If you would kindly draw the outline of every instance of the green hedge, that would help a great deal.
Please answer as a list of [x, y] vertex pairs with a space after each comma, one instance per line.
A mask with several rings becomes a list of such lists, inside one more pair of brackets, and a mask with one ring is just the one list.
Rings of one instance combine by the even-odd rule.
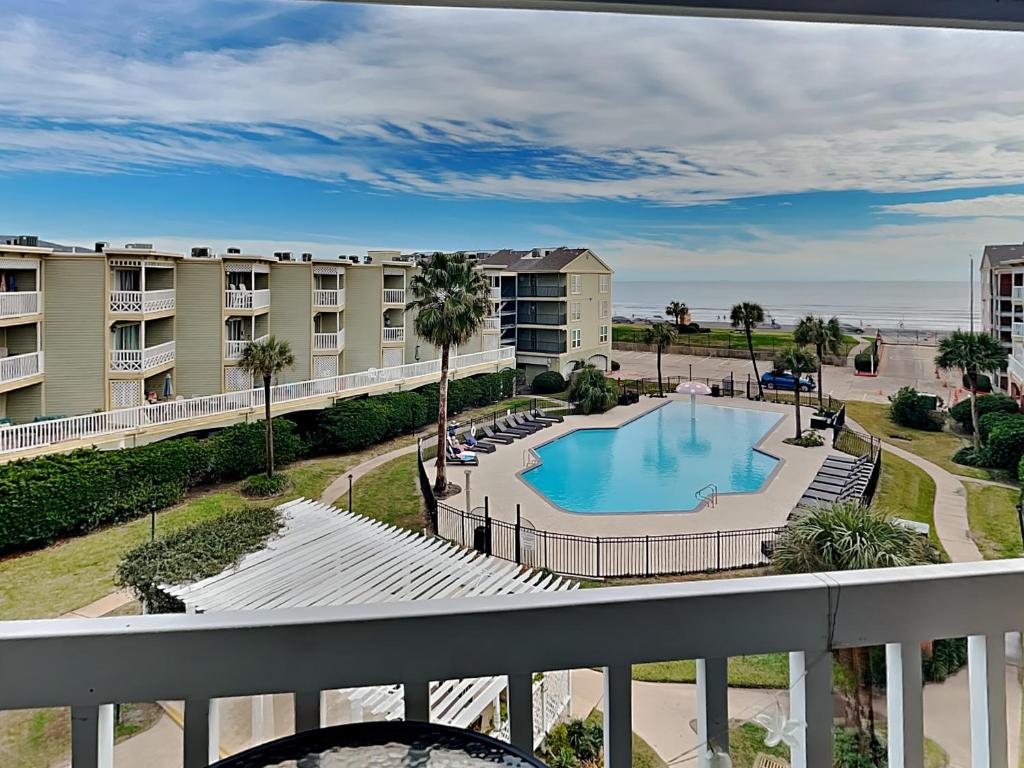
[[1000, 468], [1017, 468], [1024, 453], [1024, 418], [1011, 418], [994, 426], [985, 443], [984, 450], [985, 466]]
[[994, 429], [1000, 425], [1016, 421], [1024, 420], [1024, 414], [1017, 412], [992, 411], [979, 417], [979, 434], [983, 442], [986, 442]]
[[[214, 434], [206, 441], [210, 457], [209, 480], [214, 481], [240, 479], [264, 470], [266, 466], [266, 437], [264, 421], [232, 425]], [[306, 454], [306, 446], [298, 434], [296, 424], [284, 418], [274, 418], [273, 424], [275, 465], [286, 465]]]
[[551, 394], [564, 391], [567, 385], [565, 378], [556, 371], [545, 371], [540, 373], [533, 379], [532, 384], [533, 393], [541, 394]]
[[[979, 418], [988, 413], [995, 412], [1020, 413], [1020, 408], [1016, 401], [1004, 394], [995, 393], [977, 397], [977, 406]], [[973, 427], [971, 413], [970, 397], [968, 396], [949, 409], [950, 416], [954, 419], [969, 433], [973, 433]]]
[[129, 588], [146, 603], [148, 611], [157, 613], [178, 612], [184, 610], [181, 602], [162, 593], [157, 587], [162, 583], [178, 584], [192, 582], [215, 575], [235, 564], [246, 554], [262, 549], [269, 538], [282, 527], [281, 515], [269, 507], [248, 507], [185, 527], [153, 542], [147, 543], [127, 553], [118, 566], [114, 580], [120, 586]]
[[942, 429], [941, 421], [933, 417], [933, 413], [930, 407], [930, 398], [924, 397], [912, 387], [903, 387], [894, 395], [889, 398], [891, 403], [890, 414], [892, 421], [899, 425], [929, 431], [938, 431]]

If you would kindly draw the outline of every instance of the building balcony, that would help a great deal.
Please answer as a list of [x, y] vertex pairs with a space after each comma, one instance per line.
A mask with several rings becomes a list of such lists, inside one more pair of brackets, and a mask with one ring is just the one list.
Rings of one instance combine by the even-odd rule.
[[335, 332], [323, 333], [314, 333], [313, 342], [313, 348], [314, 352], [336, 352], [341, 350], [344, 346], [344, 329]]
[[404, 288], [383, 288], [383, 303], [387, 304], [404, 305], [406, 301]]
[[1012, 289], [1011, 298], [1016, 301], [1024, 301], [1024, 286], [1014, 286]]
[[110, 291], [109, 311], [114, 314], [139, 314], [154, 313], [174, 310], [176, 302], [175, 289], [170, 289], [139, 291]]
[[557, 298], [566, 296], [566, 285], [524, 285], [522, 284], [518, 286], [517, 294], [519, 298]]
[[0, 384], [6, 384], [35, 376], [43, 372], [43, 351], [30, 353], [14, 355], [0, 358]]
[[[225, 342], [225, 359], [230, 360], [236, 360], [241, 358], [244, 349], [250, 342], [250, 340], [229, 340]], [[267, 333], [253, 340], [259, 342], [265, 341], [270, 337]]]
[[171, 363], [175, 360], [175, 341], [170, 341], [140, 350], [111, 350], [110, 355], [110, 372], [144, 372]]
[[382, 343], [405, 343], [405, 327], [384, 327], [382, 330]]
[[558, 342], [554, 341], [540, 341], [527, 339], [517, 341], [516, 348], [518, 352], [549, 354], [564, 354], [567, 350], [567, 346], [565, 341]]
[[314, 289], [313, 304], [315, 308], [342, 308], [345, 304], [345, 289]]
[[1008, 372], [1020, 385], [1024, 385], [1024, 362], [1023, 362], [1015, 356], [1008, 357]]
[[484, 319], [483, 330], [486, 331], [499, 331], [501, 327], [501, 321], [499, 317], [495, 316], [496, 317], [488, 317]]
[[502, 300], [501, 287], [490, 287], [490, 299], [493, 301], [498, 301]]
[[270, 304], [270, 289], [244, 290], [225, 290], [225, 308], [232, 310], [255, 310], [269, 308]]
[[40, 310], [40, 293], [33, 291], [14, 291], [0, 293], [0, 319], [14, 318], [21, 316], [38, 314]]

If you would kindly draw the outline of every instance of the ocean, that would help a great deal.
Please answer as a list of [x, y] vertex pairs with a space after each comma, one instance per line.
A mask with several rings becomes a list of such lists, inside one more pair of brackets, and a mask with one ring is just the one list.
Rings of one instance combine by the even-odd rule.
[[[761, 282], [630, 282], [617, 279], [613, 284], [613, 311], [615, 315], [636, 318], [664, 316], [666, 304], [680, 300], [690, 308], [692, 319], [700, 324], [727, 321], [731, 306], [741, 301], [752, 301], [762, 305], [768, 317], [781, 325], [792, 325], [808, 313], [827, 317], [836, 316], [844, 323], [859, 326], [865, 329], [949, 331], [970, 328], [970, 296], [968, 282], [910, 281]], [[980, 330], [980, 289], [975, 283], [975, 329]]]

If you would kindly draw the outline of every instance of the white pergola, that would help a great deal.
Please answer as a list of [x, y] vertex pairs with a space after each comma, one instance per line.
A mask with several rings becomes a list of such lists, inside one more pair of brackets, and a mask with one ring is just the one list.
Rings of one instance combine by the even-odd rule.
[[[278, 506], [286, 524], [264, 549], [246, 556], [236, 566], [201, 581], [189, 584], [160, 586], [165, 593], [182, 600], [188, 612], [202, 613], [341, 605], [573, 590], [578, 586], [575, 582], [482, 554], [307, 499], [300, 499]], [[506, 676], [432, 682], [430, 688], [430, 713], [432, 722], [467, 728], [492, 705], [493, 735], [507, 738], [507, 725], [501, 722], [500, 694], [507, 686]], [[404, 717], [404, 692], [401, 684], [344, 690], [340, 692], [349, 704], [349, 720], [392, 720]], [[536, 745], [567, 710], [570, 696], [568, 671], [547, 672], [534, 686], [534, 737]], [[268, 728], [261, 722], [270, 708], [264, 697], [253, 697], [253, 739], [269, 738]], [[211, 741], [219, 738], [211, 728]]]

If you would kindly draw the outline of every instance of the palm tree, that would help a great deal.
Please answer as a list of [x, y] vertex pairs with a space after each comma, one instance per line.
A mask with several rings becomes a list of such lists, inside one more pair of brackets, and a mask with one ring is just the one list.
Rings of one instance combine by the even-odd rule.
[[796, 430], [796, 439], [800, 438], [802, 433], [800, 403], [801, 385], [800, 381], [802, 373], [810, 373], [815, 371], [820, 363], [815, 354], [803, 348], [795, 346], [790, 346], [781, 352], [775, 359], [775, 368], [780, 371], [789, 370], [795, 378], [794, 395]]
[[662, 382], [662, 351], [676, 342], [676, 332], [668, 323], [658, 322], [647, 328], [644, 333], [644, 344], [656, 346], [657, 354], [657, 369], [659, 397], [664, 397]]
[[824, 318], [808, 315], [798, 323], [793, 335], [794, 341], [799, 345], [813, 345], [818, 359], [818, 395], [819, 407], [823, 406], [823, 358], [826, 353], [839, 354], [842, 348], [843, 333], [838, 319], [834, 316], [827, 321]]
[[446, 494], [448, 486], [446, 472], [447, 395], [450, 351], [452, 346], [466, 344], [482, 327], [485, 319], [490, 313], [489, 282], [469, 261], [463, 253], [435, 253], [421, 266], [421, 272], [411, 278], [410, 287], [414, 300], [407, 304], [406, 309], [418, 311], [414, 321], [415, 333], [441, 350], [441, 363], [437, 425], [437, 445], [435, 493]]
[[759, 324], [764, 322], [765, 316], [764, 309], [759, 304], [750, 302], [742, 302], [732, 307], [730, 317], [731, 323], [734, 328], [743, 328], [745, 333], [749, 352], [754, 371], [754, 375], [758, 390], [759, 398], [763, 400], [763, 390], [757, 367], [752, 340], [752, 330]]
[[[887, 515], [854, 502], [840, 502], [810, 511], [787, 525], [776, 540], [771, 559], [772, 568], [779, 573], [811, 573], [907, 566], [938, 562], [940, 558], [925, 537], [897, 524]], [[847, 671], [847, 678], [854, 683], [845, 696], [847, 726], [857, 730], [863, 755], [876, 754], [877, 746], [874, 731], [874, 712], [871, 685], [870, 656], [865, 648], [838, 650], [836, 659]], [[868, 732], [864, 730], [865, 705], [867, 710]]]
[[288, 341], [278, 341], [273, 335], [262, 341], [249, 341], [243, 348], [238, 365], [242, 370], [253, 376], [262, 378], [264, 390], [266, 437], [266, 473], [268, 478], [273, 476], [274, 466], [273, 426], [271, 412], [271, 386], [272, 378], [284, 369], [293, 366], [295, 359]]
[[979, 451], [980, 445], [976, 390], [979, 373], [998, 371], [1006, 368], [1007, 354], [998, 340], [988, 334], [957, 331], [940, 342], [935, 362], [938, 367], [947, 370], [957, 369], [961, 370], [970, 390], [970, 394], [974, 449]]
[[679, 327], [681, 324], [681, 318], [685, 317], [690, 312], [687, 306], [684, 302], [672, 301], [666, 306], [665, 311], [667, 315], [674, 317], [676, 326]]
[[589, 363], [583, 365], [576, 373], [569, 388], [568, 395], [570, 401], [575, 402], [577, 411], [585, 415], [596, 412], [602, 412], [614, 405], [617, 399], [618, 391], [616, 382], [605, 376], [603, 372], [594, 365]]

